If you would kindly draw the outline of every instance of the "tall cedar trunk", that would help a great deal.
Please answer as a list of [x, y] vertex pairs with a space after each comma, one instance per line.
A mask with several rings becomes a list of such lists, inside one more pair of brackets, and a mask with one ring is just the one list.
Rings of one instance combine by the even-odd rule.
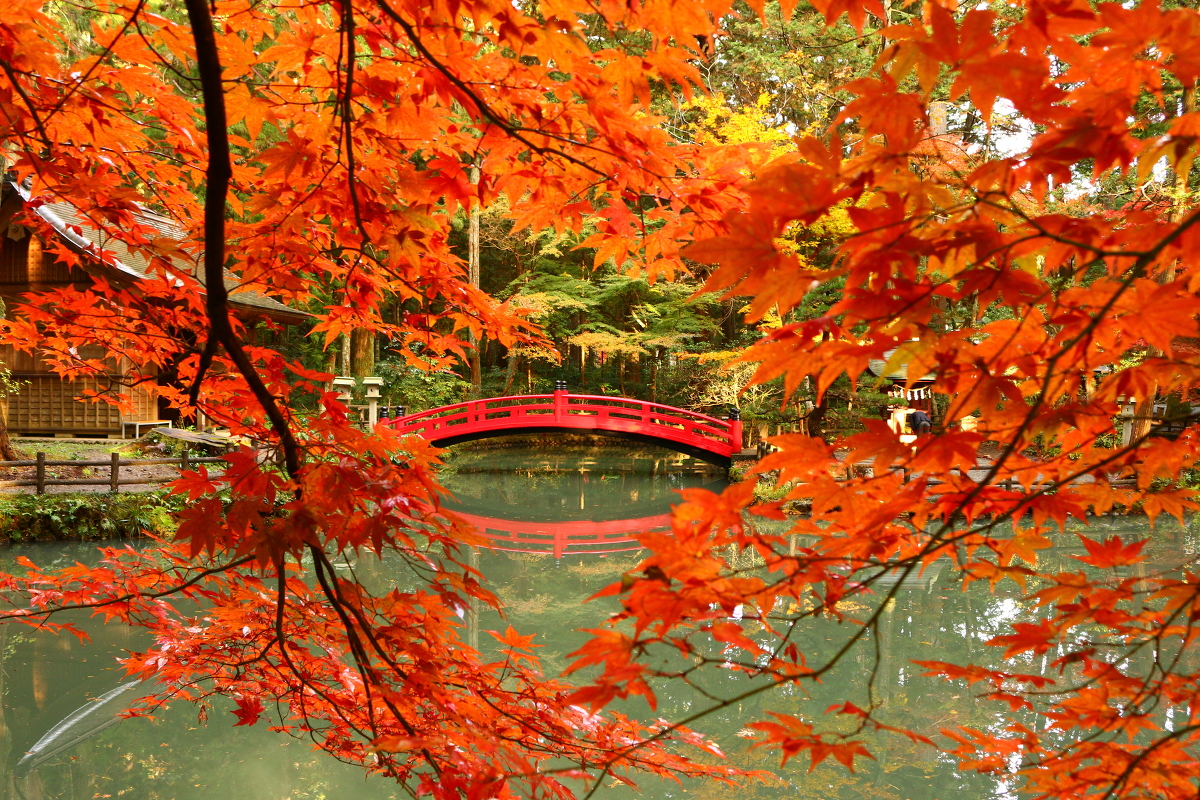
[[514, 352], [513, 348], [508, 348], [504, 388], [502, 394], [508, 395], [515, 380], [517, 369], [518, 357]]
[[348, 374], [356, 378], [362, 378], [373, 374], [375, 367], [375, 332], [365, 329], [354, 329], [351, 334], [351, 353], [350, 360], [351, 370]]
[[344, 334], [339, 338], [340, 346], [339, 376], [348, 376], [352, 375], [351, 368], [351, 358], [352, 350], [350, 337]]
[[[470, 284], [478, 290], [480, 286], [480, 208], [476, 203], [471, 210], [469, 220], [468, 266], [469, 270], [468, 279]], [[471, 332], [468, 338], [472, 348], [469, 356], [470, 378], [472, 396], [477, 398], [482, 396], [481, 353], [483, 342]], [[472, 185], [478, 185], [480, 178], [480, 169], [476, 164], [470, 171], [470, 180]]]
[[[340, 376], [339, 366], [340, 354], [340, 347], [336, 350], [327, 350], [323, 370], [333, 376]], [[327, 390], [331, 389], [333, 384], [330, 381], [326, 386]]]
[[649, 400], [653, 403], [657, 402], [657, 392], [658, 364], [659, 358], [656, 353], [651, 360], [651, 368], [650, 395]]
[[[819, 402], [815, 401], [815, 391], [814, 394], [814, 407], [808, 416], [809, 435], [815, 437], [819, 437], [823, 438], [824, 430], [824, 420], [827, 410], [827, 393], [821, 395]], [[822, 342], [829, 340], [830, 335], [829, 331], [822, 331]], [[807, 385], [811, 386], [811, 382]]]
[[738, 330], [738, 326], [741, 316], [738, 312], [738, 301], [732, 299], [723, 303], [722, 309], [723, 313], [721, 322], [724, 336], [726, 341], [733, 341], [737, 338]]
[[[8, 399], [3, 393], [3, 384], [0, 382], [0, 460], [12, 461], [17, 460], [17, 456], [11, 445], [6, 421], [8, 408]], [[6, 226], [7, 220], [3, 219], [4, 214], [2, 205], [0, 208], [0, 232]], [[0, 299], [0, 319], [6, 318], [6, 310], [4, 302]], [[6, 369], [0, 368], [0, 379], [6, 378], [10, 374]], [[4, 160], [0, 156], [0, 168], [5, 164]], [[7, 215], [11, 218], [11, 212]]]

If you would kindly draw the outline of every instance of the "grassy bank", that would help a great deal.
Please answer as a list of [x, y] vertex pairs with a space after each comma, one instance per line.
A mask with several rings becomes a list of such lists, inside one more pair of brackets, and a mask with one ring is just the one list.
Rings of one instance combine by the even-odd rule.
[[181, 507], [181, 498], [168, 498], [165, 491], [113, 494], [90, 493], [34, 495], [30, 494], [0, 495], [0, 543], [17, 543], [39, 541], [71, 541], [143, 537], [146, 533], [169, 538], [176, 530], [175, 514]]

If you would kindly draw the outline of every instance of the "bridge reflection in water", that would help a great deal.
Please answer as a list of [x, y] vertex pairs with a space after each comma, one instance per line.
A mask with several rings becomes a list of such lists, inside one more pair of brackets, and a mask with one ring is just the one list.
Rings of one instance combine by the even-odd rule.
[[497, 551], [550, 554], [559, 559], [567, 555], [604, 554], [639, 550], [637, 534], [671, 529], [671, 507], [682, 502], [679, 489], [702, 488], [719, 492], [727, 486], [725, 478], [709, 466], [698, 468], [674, 458], [641, 454], [589, 458], [571, 454], [530, 459], [528, 450], [516, 457], [495, 451], [454, 459], [454, 473], [441, 476], [443, 482], [454, 494], [444, 507], [476, 527]]

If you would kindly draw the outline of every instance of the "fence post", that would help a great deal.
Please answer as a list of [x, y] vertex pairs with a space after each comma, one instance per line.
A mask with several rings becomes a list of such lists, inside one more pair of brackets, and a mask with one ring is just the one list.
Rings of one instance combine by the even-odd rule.
[[40, 451], [36, 453], [36, 492], [39, 496], [45, 493], [45, 453]]
[[111, 455], [110, 482], [110, 492], [116, 494], [119, 490], [119, 480], [120, 458], [119, 452], [113, 452]]
[[181, 458], [181, 472], [185, 472], [190, 468], [189, 461], [190, 460], [189, 456], [190, 450], [186, 446], [182, 453]]

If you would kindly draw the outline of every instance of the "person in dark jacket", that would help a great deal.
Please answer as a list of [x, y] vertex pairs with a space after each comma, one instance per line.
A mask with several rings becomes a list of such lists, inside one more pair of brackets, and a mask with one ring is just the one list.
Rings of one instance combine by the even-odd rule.
[[932, 419], [923, 411], [915, 408], [908, 416], [907, 421], [909, 429], [914, 433], [918, 435], [922, 435], [930, 433], [932, 428]]

